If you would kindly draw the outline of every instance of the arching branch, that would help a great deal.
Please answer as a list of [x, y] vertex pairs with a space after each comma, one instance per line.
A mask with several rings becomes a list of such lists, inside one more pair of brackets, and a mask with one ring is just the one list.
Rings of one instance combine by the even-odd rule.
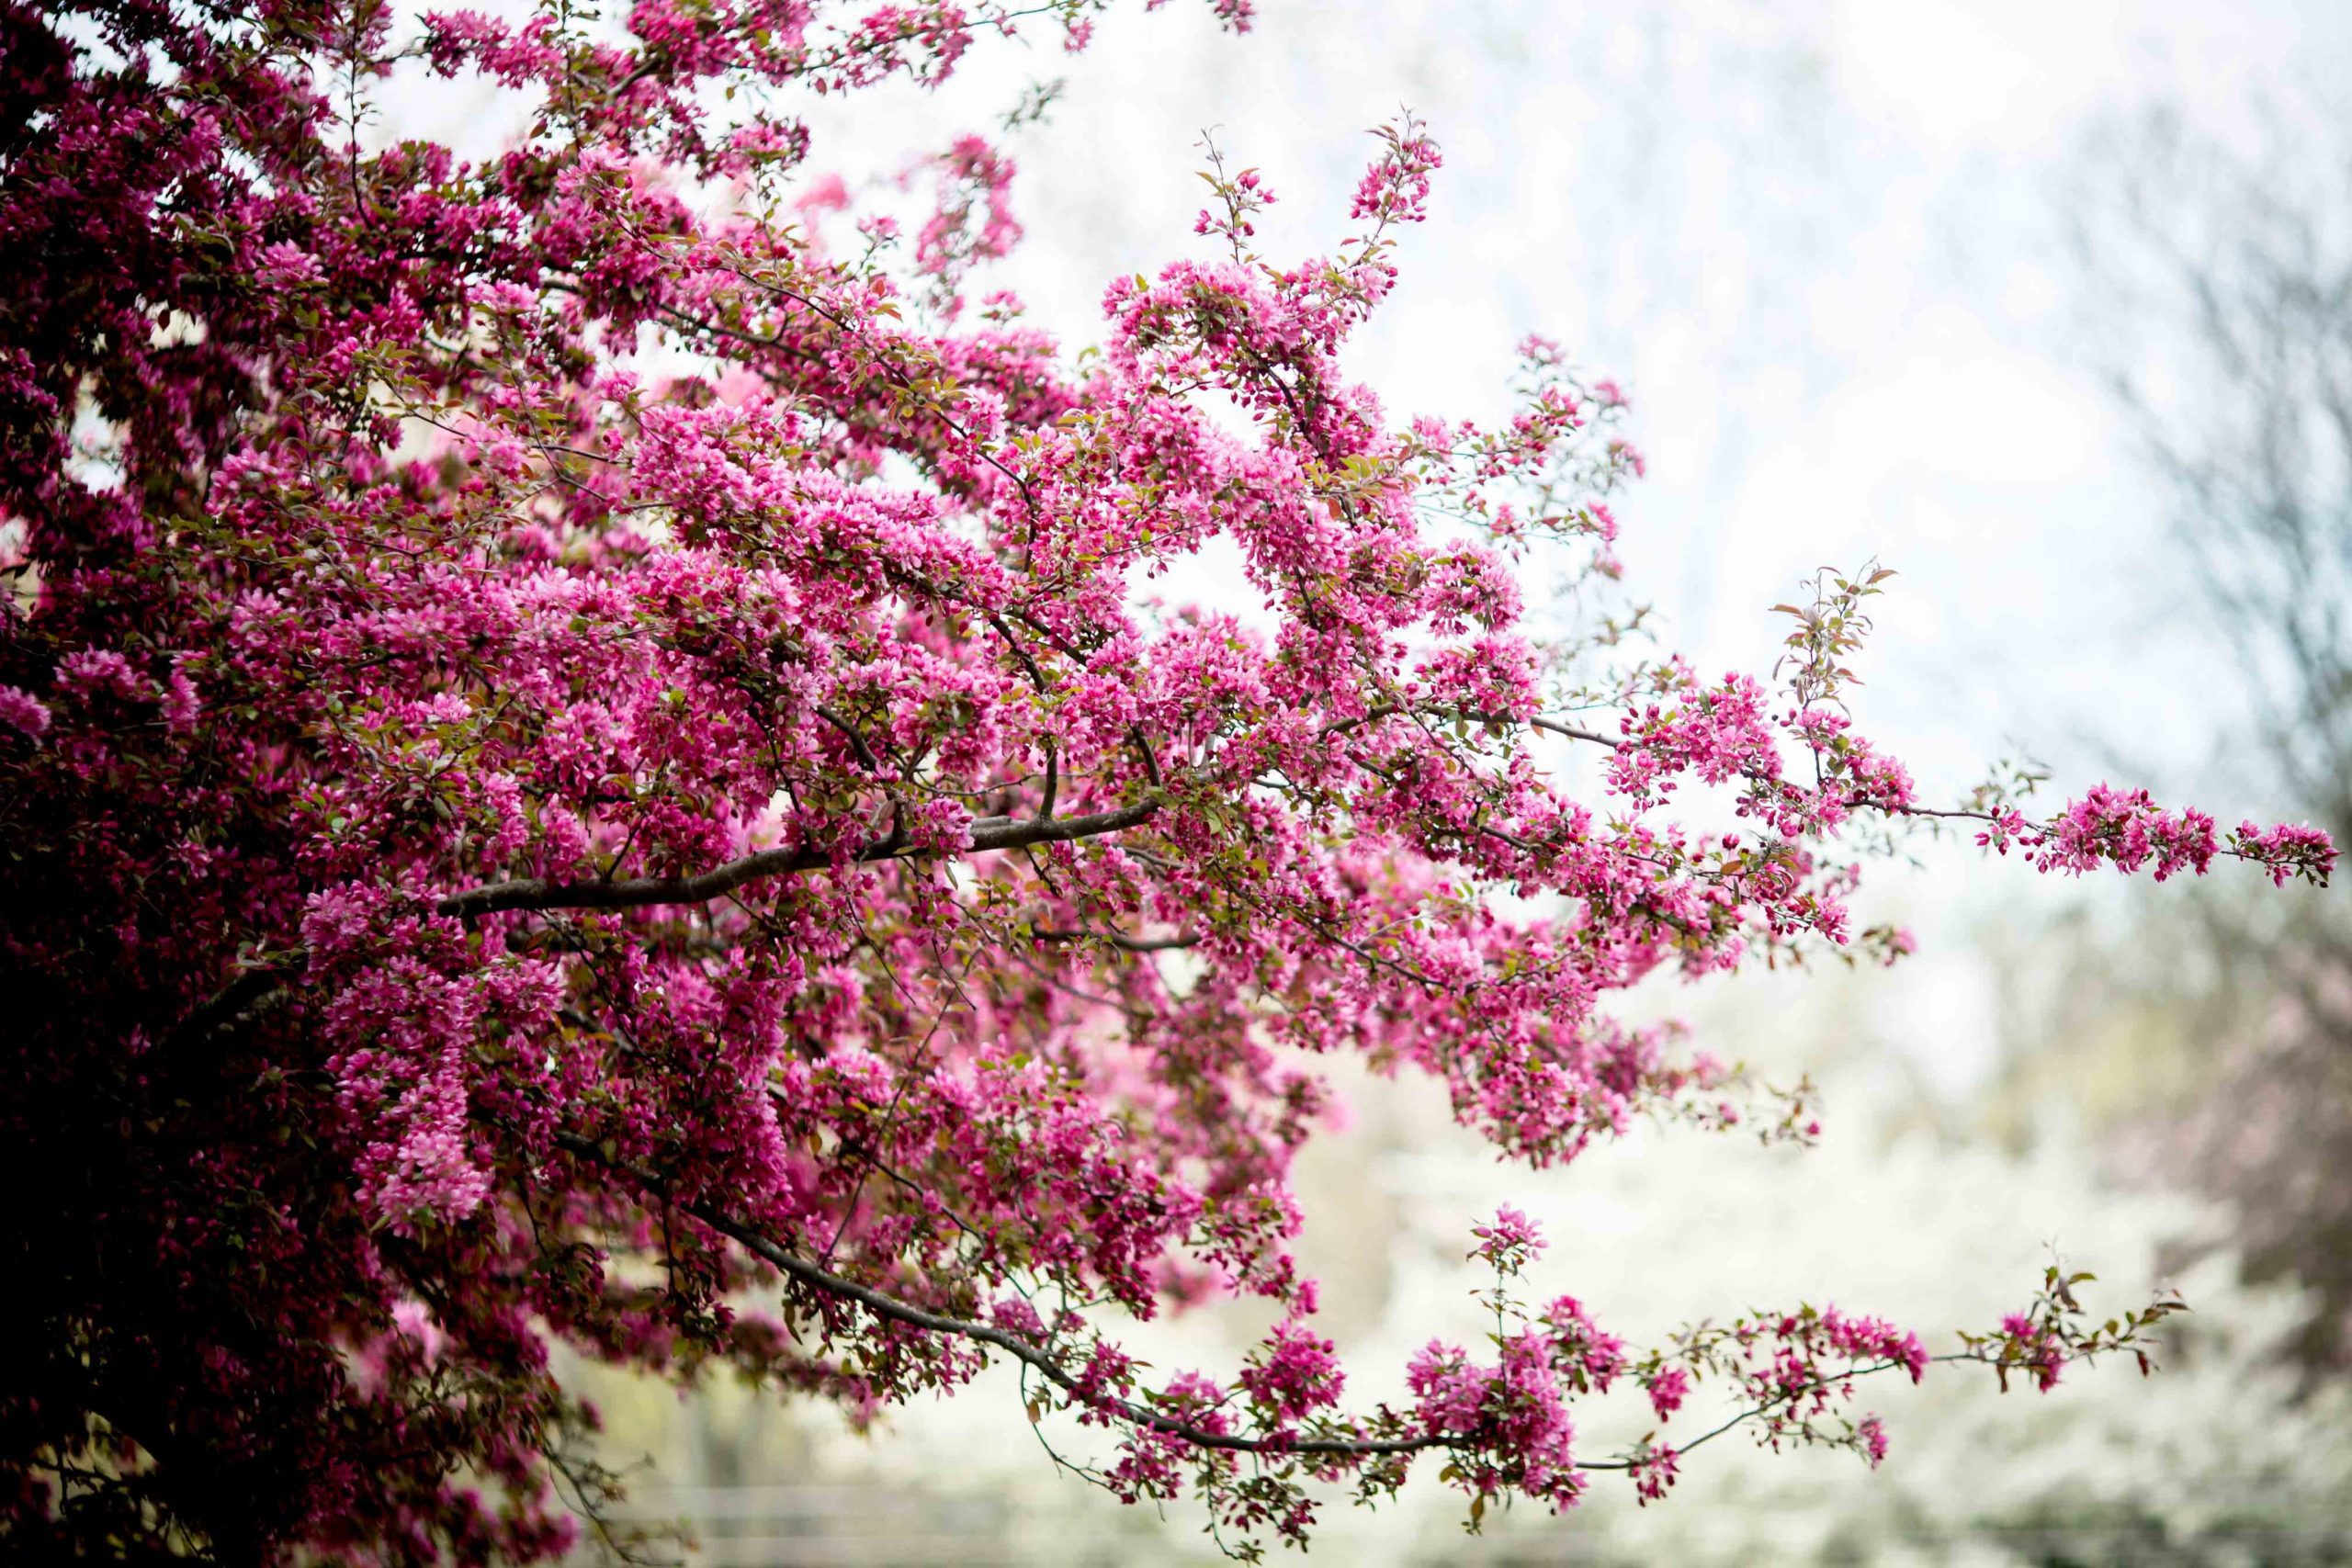
[[[808, 849], [756, 852], [693, 876], [632, 878], [609, 882], [560, 882], [534, 878], [489, 884], [444, 897], [435, 906], [438, 913], [461, 917], [509, 910], [605, 909], [707, 902], [755, 880], [827, 868], [837, 863], [834, 852]], [[1148, 801], [1112, 810], [1069, 818], [989, 818], [974, 820], [967, 853], [1020, 848], [1041, 843], [1074, 841], [1125, 830], [1148, 821], [1159, 810], [1158, 802]], [[846, 857], [853, 863], [867, 863], [943, 852], [904, 843], [895, 835], [873, 841]]]

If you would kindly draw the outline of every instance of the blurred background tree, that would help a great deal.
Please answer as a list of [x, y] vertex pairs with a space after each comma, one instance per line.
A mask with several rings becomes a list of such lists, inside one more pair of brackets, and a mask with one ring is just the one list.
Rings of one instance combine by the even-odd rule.
[[[2207, 690], [2182, 690], [2173, 722], [2219, 729], [2212, 771], [2229, 788], [2267, 788], [2329, 830], [2352, 829], [2352, 130], [2341, 105], [2274, 97], [2235, 141], [2168, 107], [2111, 122], [2091, 140], [2071, 186], [2070, 222], [2093, 360], [2169, 502], [2177, 555], [2135, 564], [2152, 603], [2201, 625], [2224, 663]], [[2107, 1126], [2124, 1176], [2186, 1182], [2229, 1203], [2250, 1277], [2307, 1284], [2312, 1307], [2287, 1348], [2313, 1376], [2352, 1372], [2352, 926], [2338, 898], [2255, 900], [2222, 889], [2191, 911], [2131, 895], [2124, 919], [2085, 923], [2037, 977], [2013, 985], [2015, 1039], [1996, 1114], [2014, 1132], [2030, 1107], [2069, 1098]], [[2148, 738], [2119, 732], [2104, 737], [2125, 771]]]

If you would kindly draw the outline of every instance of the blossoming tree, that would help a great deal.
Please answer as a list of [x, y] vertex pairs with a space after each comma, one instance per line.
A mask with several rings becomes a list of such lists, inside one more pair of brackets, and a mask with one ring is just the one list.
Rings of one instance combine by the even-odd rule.
[[[1093, 2], [887, 5], [832, 16], [799, 0], [643, 0], [622, 17], [560, 4], [513, 20], [300, 0], [0, 0], [0, 507], [12, 593], [0, 625], [0, 984], [11, 1019], [0, 1112], [21, 1179], [6, 1218], [0, 1519], [26, 1550], [417, 1561], [554, 1555], [609, 1483], [577, 1448], [594, 1417], [549, 1374], [551, 1345], [684, 1379], [715, 1365], [864, 1414], [1013, 1362], [1034, 1421], [1108, 1428], [1101, 1481], [1129, 1500], [1197, 1491], [1235, 1551], [1307, 1530], [1319, 1480], [1378, 1501], [1425, 1457], [1469, 1497], [1569, 1505], [1600, 1471], [1662, 1496], [1683, 1454], [1724, 1429], [1882, 1452], [1851, 1380], [1935, 1359], [1910, 1331], [1826, 1307], [1736, 1317], [1650, 1349], [1624, 1346], [1566, 1295], [1522, 1302], [1540, 1241], [1508, 1210], [1469, 1237], [1495, 1269], [1492, 1342], [1423, 1351], [1402, 1404], [1352, 1404], [1293, 1258], [1285, 1167], [1325, 1108], [1313, 1060], [1341, 1050], [1427, 1079], [1509, 1157], [1551, 1167], [1645, 1114], [1806, 1138], [1807, 1111], [1606, 1007], [1646, 976], [1908, 947], [1901, 931], [1849, 929], [1859, 857], [1910, 816], [1962, 817], [2045, 870], [2203, 870], [2219, 855], [2324, 880], [2334, 850], [2308, 829], [2237, 829], [2104, 787], [2039, 822], [1999, 789], [1931, 814], [1839, 701], [1876, 574], [1820, 580], [1766, 680], [1630, 655], [1613, 621], [1539, 638], [1519, 585], [1538, 560], [1611, 577], [1620, 398], [1531, 341], [1517, 415], [1498, 427], [1385, 418], [1339, 354], [1391, 286], [1395, 227], [1419, 220], [1437, 149], [1410, 120], [1385, 130], [1333, 254], [1282, 266], [1252, 253], [1258, 176], [1213, 169], [1205, 256], [1110, 285], [1100, 353], [1072, 357], [967, 277], [1015, 241], [1004, 156], [967, 138], [931, 166], [937, 210], [908, 244], [874, 220], [854, 256], [811, 236], [801, 96], [945, 76], [978, 36], [1054, 25], [1082, 44]], [[371, 94], [397, 70], [487, 80], [529, 107], [520, 140], [479, 163], [423, 141], [362, 150]], [[1237, 1369], [1159, 1376], [1120, 1351], [1116, 1321], [1225, 1292], [1269, 1299], [1281, 1321]], [[2058, 1272], [2025, 1312], [1943, 1352], [2049, 1385], [2070, 1358], [2129, 1349], [2165, 1302], [2093, 1328]], [[1645, 1392], [1658, 1429], [1626, 1449], [1580, 1448], [1573, 1411], [1614, 1382]], [[1237, 563], [1233, 605], [1169, 608], [1148, 592], [1170, 563], [1214, 547]], [[1734, 1395], [1725, 1425], [1672, 1437], [1677, 1408], [1705, 1381]]]

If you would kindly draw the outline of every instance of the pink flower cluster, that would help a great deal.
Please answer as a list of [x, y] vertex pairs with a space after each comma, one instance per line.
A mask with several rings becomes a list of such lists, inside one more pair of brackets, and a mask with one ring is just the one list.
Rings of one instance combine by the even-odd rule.
[[2054, 1327], [2026, 1314], [2013, 1313], [2004, 1315], [2000, 1326], [2005, 1359], [2010, 1359], [2024, 1366], [2032, 1375], [2039, 1390], [2046, 1393], [2057, 1384], [2067, 1359], [2062, 1340]]
[[2078, 874], [2107, 863], [2128, 874], [2154, 860], [2154, 878], [2161, 882], [2184, 867], [2204, 875], [2218, 848], [2212, 818], [2191, 808], [2174, 813], [2157, 807], [2146, 790], [2117, 791], [2103, 784], [2071, 804], [2042, 834], [2033, 857], [2037, 868]]
[[2162, 882], [2184, 869], [2203, 876], [2217, 854], [2228, 854], [2263, 866], [2278, 886], [2298, 877], [2324, 886], [2338, 853], [2325, 832], [2304, 825], [2263, 826], [2247, 819], [2222, 841], [2211, 816], [2189, 807], [2175, 812], [2158, 807], [2146, 790], [2120, 791], [2101, 783], [2048, 823], [2032, 825], [2012, 806], [1988, 814], [1989, 828], [1977, 835], [1977, 842], [2005, 853], [2011, 839], [2024, 844], [2036, 869], [2078, 874], [2105, 864], [2128, 874], [2152, 863], [2154, 879]]

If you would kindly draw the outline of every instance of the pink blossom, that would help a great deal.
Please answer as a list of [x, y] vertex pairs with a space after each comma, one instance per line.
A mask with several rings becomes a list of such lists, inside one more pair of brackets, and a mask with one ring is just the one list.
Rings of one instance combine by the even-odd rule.
[[1497, 1266], [1516, 1269], [1523, 1266], [1544, 1251], [1546, 1246], [1537, 1226], [1517, 1209], [1508, 1204], [1501, 1206], [1490, 1223], [1474, 1227], [1471, 1233], [1481, 1239], [1474, 1254]]
[[49, 728], [51, 715], [47, 705], [28, 693], [15, 686], [0, 686], [0, 721], [27, 738], [38, 739]]
[[1662, 1421], [1673, 1415], [1680, 1406], [1689, 1393], [1690, 1382], [1688, 1371], [1679, 1366], [1668, 1366], [1646, 1381], [1646, 1391], [1657, 1416]]

